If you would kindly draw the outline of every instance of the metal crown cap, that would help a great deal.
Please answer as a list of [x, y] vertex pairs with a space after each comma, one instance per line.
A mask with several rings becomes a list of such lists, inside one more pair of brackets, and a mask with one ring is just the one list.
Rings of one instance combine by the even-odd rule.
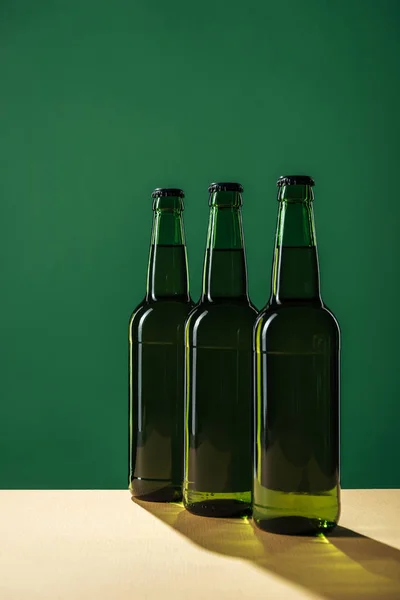
[[220, 182], [216, 183], [211, 183], [208, 189], [209, 193], [212, 193], [222, 191], [232, 191], [242, 193], [243, 191], [243, 187], [240, 183], [228, 182]]
[[183, 198], [185, 197], [184, 191], [180, 189], [176, 188], [156, 188], [152, 193], [152, 198], [172, 197], [176, 197]]
[[315, 183], [312, 177], [305, 175], [288, 175], [279, 177], [277, 182], [277, 186], [280, 187], [290, 185], [305, 185], [314, 186]]

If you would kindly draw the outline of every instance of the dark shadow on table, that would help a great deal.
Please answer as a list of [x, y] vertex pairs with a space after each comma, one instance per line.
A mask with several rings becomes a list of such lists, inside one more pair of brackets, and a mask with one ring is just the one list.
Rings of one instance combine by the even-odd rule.
[[145, 502], [134, 500], [140, 506], [203, 548], [216, 553], [246, 560], [312, 592], [333, 600], [361, 599], [400, 600], [400, 550], [340, 526], [327, 537], [321, 534], [315, 537], [284, 536], [266, 533], [257, 529], [251, 519], [221, 519], [198, 517], [187, 512], [181, 504], [166, 504]]

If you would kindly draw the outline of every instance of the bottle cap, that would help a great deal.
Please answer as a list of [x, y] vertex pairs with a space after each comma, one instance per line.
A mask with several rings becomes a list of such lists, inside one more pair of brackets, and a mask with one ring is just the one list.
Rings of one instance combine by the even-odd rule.
[[280, 187], [290, 185], [303, 185], [314, 186], [315, 183], [312, 177], [304, 175], [289, 175], [285, 176], [280, 176], [277, 182], [277, 186]]
[[176, 197], [183, 198], [185, 197], [183, 190], [176, 188], [156, 188], [152, 193], [152, 198], [172, 197]]
[[243, 187], [242, 185], [238, 183], [228, 182], [221, 182], [217, 183], [211, 183], [208, 189], [209, 193], [212, 193], [222, 191], [230, 191], [242, 193], [243, 191]]

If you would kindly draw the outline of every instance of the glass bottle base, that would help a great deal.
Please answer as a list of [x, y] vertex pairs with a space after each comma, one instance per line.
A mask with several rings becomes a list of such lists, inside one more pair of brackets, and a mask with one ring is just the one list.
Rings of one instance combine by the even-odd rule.
[[319, 533], [329, 534], [338, 524], [334, 521], [329, 521], [322, 519], [297, 516], [286, 516], [267, 518], [263, 518], [258, 516], [254, 516], [253, 519], [257, 526], [257, 527], [266, 532], [285, 535], [315, 535]]
[[279, 533], [287, 535], [309, 535], [331, 532], [337, 524], [340, 516], [340, 489], [338, 485], [329, 490], [311, 493], [299, 492], [285, 492], [264, 487], [256, 479], [254, 483], [253, 510], [253, 520], [260, 529], [273, 533]]
[[130, 483], [129, 487], [132, 497], [142, 501], [157, 502], [180, 502], [182, 499], [182, 487], [174, 485], [170, 480], [154, 480], [150, 479], [134, 478]]
[[214, 493], [189, 491], [185, 490], [183, 496], [184, 505], [187, 510], [193, 514], [200, 516], [220, 518], [238, 518], [251, 515], [251, 492], [229, 493]]

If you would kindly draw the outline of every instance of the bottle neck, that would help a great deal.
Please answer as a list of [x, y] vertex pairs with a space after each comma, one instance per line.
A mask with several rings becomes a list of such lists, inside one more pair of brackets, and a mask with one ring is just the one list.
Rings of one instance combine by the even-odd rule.
[[225, 299], [248, 299], [247, 273], [242, 222], [241, 206], [242, 201], [240, 192], [232, 192], [224, 191], [214, 193], [210, 198], [210, 213], [206, 252], [204, 262], [202, 300], [213, 302]]
[[306, 185], [295, 185], [291, 186], [283, 186], [278, 194], [279, 206], [272, 279], [272, 290], [271, 303], [280, 304], [298, 302], [317, 302], [321, 304], [319, 270], [312, 201], [313, 197], [312, 187]]
[[183, 203], [181, 198], [159, 198], [154, 204], [154, 212], [147, 280], [147, 288], [146, 301], [155, 301], [163, 299], [170, 299], [189, 300], [188, 268], [185, 242], [182, 209], [183, 211]]

